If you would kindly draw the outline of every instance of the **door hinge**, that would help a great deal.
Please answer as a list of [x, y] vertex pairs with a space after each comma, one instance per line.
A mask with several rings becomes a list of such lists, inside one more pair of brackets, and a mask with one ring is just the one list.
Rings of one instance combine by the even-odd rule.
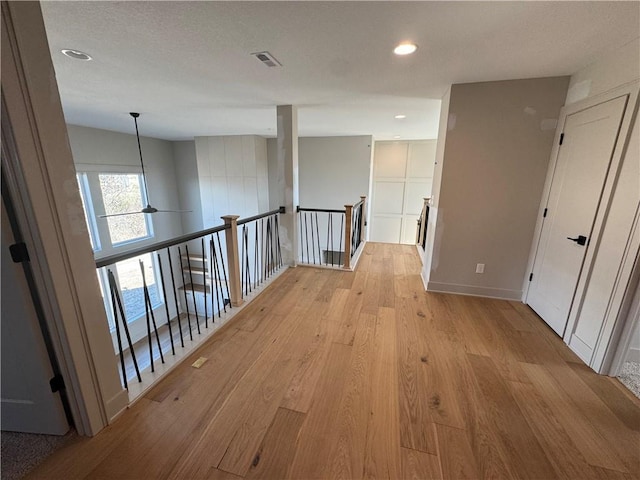
[[9, 249], [13, 262], [16, 263], [28, 262], [30, 260], [26, 244], [24, 242], [20, 242], [10, 246]]
[[565, 133], [561, 133], [559, 141], [559, 145], [562, 145], [563, 144], [564, 134]]
[[533, 273], [530, 273], [529, 280], [529, 282], [531, 282], [533, 278]]
[[65, 388], [65, 384], [62, 375], [58, 374], [51, 378], [51, 379], [49, 383], [52, 392], [57, 392]]
[[546, 207], [543, 212], [543, 218], [546, 218], [548, 210]]

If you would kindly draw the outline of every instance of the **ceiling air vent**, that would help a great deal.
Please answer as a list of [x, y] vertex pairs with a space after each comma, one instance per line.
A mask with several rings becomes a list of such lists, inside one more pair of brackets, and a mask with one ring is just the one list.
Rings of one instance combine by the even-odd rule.
[[254, 56], [265, 65], [269, 67], [279, 67], [283, 65], [271, 54], [267, 51], [259, 52], [250, 54]]

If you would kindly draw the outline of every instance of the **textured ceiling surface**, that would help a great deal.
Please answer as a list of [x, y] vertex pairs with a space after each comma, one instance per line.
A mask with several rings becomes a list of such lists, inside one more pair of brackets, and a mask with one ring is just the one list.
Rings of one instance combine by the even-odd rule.
[[[436, 138], [440, 99], [450, 84], [571, 74], [639, 36], [640, 2], [271, 2], [135, 2], [72, 2], [44, 1], [42, 8], [67, 123], [132, 133], [128, 111], [141, 111], [141, 135], [180, 141], [202, 135], [253, 134], [275, 136], [275, 105], [292, 104], [298, 107], [300, 136], [373, 134], [377, 139], [404, 138]], [[399, 58], [391, 52], [397, 43], [410, 39], [420, 47], [414, 55]], [[284, 65], [280, 68], [268, 68], [249, 54], [267, 50]], [[86, 63], [63, 56], [59, 51], [65, 47], [89, 53], [94, 59]], [[394, 114], [406, 114], [405, 120], [394, 120]]]

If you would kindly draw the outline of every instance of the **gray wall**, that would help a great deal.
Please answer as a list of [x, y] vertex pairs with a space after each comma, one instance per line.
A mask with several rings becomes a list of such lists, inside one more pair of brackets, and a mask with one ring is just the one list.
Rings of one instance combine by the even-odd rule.
[[[433, 248], [427, 263], [431, 270], [423, 273], [428, 290], [454, 292], [517, 299], [521, 297], [522, 287], [558, 116], [566, 96], [569, 77], [546, 78], [453, 85], [450, 93], [448, 114], [442, 112], [447, 121], [447, 130], [441, 128], [439, 141], [445, 141], [439, 147], [433, 192], [436, 208], [430, 221]], [[475, 274], [476, 263], [485, 263], [485, 274]]]
[[[346, 204], [353, 204], [359, 201], [361, 195], [368, 195], [370, 179], [371, 159], [371, 147], [373, 140], [371, 136], [349, 136], [347, 137], [311, 137], [299, 138], [299, 190], [300, 206], [311, 208], [341, 209]], [[273, 189], [277, 188], [276, 151], [276, 139], [268, 139], [267, 146], [269, 173], [269, 188], [270, 198], [278, 198]], [[270, 208], [277, 208], [277, 205], [270, 204]]]
[[195, 141], [178, 141], [173, 143], [173, 151], [180, 210], [190, 210], [190, 212], [181, 214], [182, 229], [184, 233], [196, 232], [203, 229], [201, 200], [196, 157]]

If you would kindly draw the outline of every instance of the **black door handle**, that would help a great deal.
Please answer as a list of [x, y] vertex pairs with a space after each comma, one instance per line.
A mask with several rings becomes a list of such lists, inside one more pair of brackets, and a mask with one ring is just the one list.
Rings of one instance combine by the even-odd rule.
[[582, 235], [580, 235], [576, 238], [567, 237], [567, 239], [568, 239], [575, 242], [579, 245], [583, 246], [586, 245], [587, 241], [587, 237]]

